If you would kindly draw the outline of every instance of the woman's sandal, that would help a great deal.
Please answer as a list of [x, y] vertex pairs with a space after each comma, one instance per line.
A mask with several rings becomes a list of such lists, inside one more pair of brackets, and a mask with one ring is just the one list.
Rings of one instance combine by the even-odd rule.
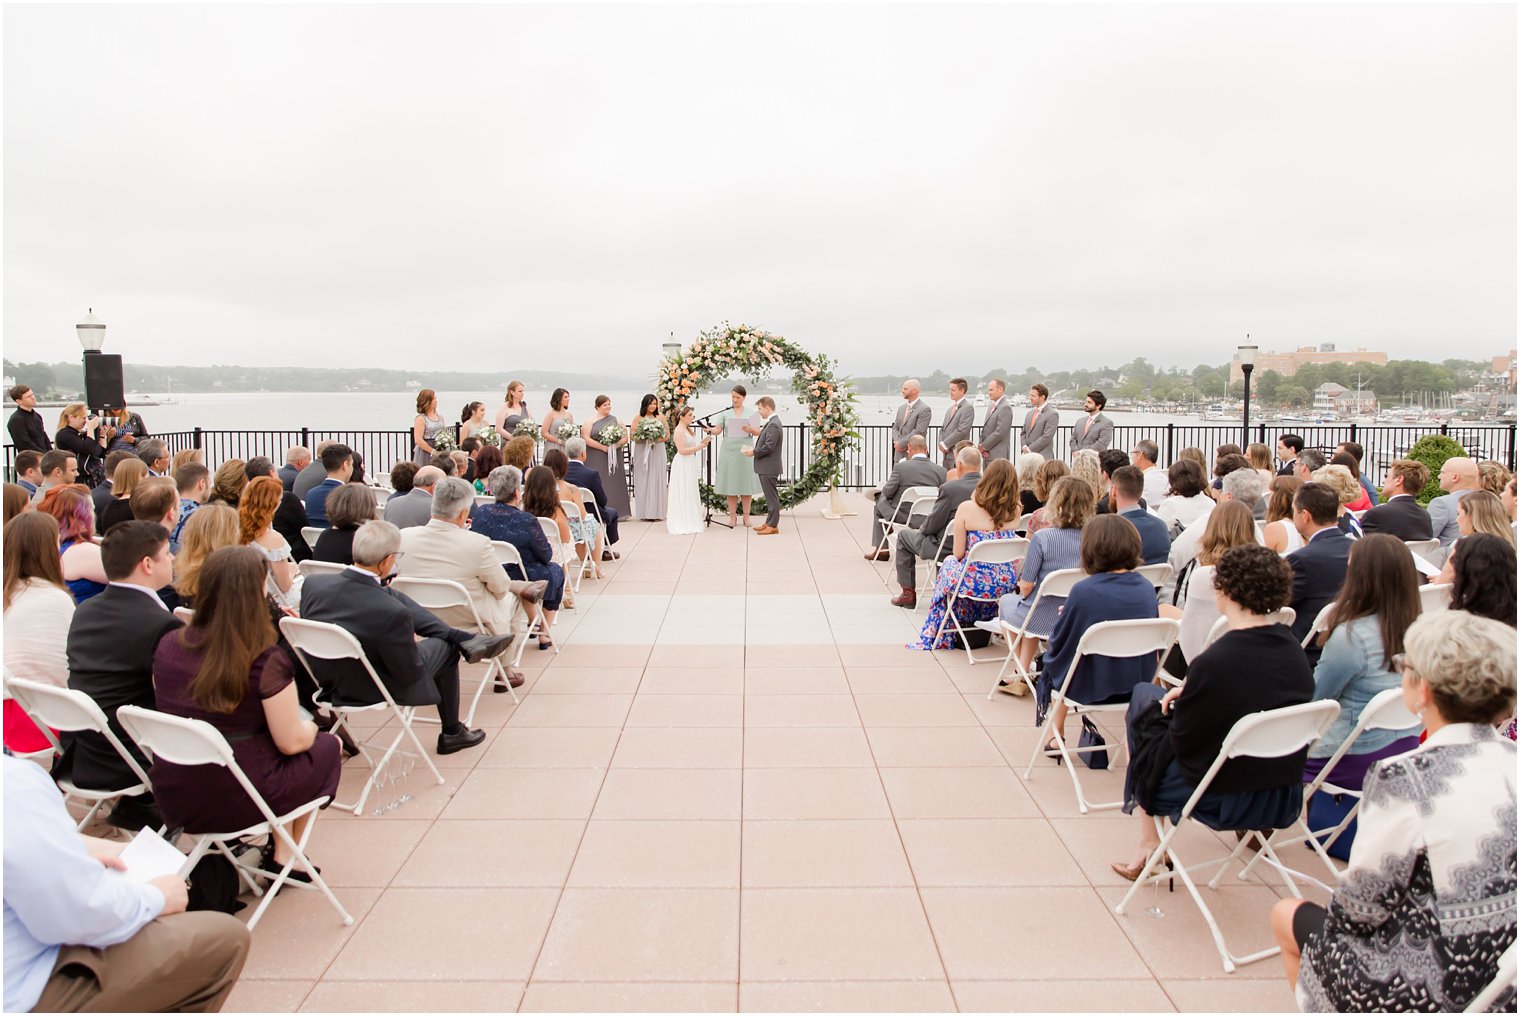
[[1059, 754], [1059, 746], [1056, 738], [1052, 737], [1046, 743], [1043, 749], [1043, 753], [1047, 753], [1047, 757], [1051, 757], [1048, 753], [1056, 753], [1053, 757], [1058, 765], [1064, 765], [1064, 758]]
[[[1127, 881], [1134, 882], [1138, 879], [1146, 862], [1141, 862], [1138, 866], [1128, 866], [1117, 863], [1110, 863], [1111, 870]], [[1162, 869], [1169, 873], [1174, 870], [1169, 856], [1163, 862]], [[1168, 881], [1169, 892], [1174, 891], [1175, 879], [1169, 876]]]
[[553, 640], [540, 634], [538, 637], [538, 647], [540, 651], [552, 649], [554, 645]]

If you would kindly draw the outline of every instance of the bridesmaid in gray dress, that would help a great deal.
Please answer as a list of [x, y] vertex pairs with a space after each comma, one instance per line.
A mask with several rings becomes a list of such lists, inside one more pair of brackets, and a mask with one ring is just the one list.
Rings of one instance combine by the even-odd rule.
[[414, 419], [412, 432], [413, 436], [413, 461], [420, 466], [429, 464], [436, 449], [437, 433], [452, 426], [438, 414], [436, 393], [431, 388], [423, 388], [418, 394], [416, 401], [417, 415]]
[[[633, 464], [634, 492], [639, 518], [645, 520], [663, 520], [666, 514], [668, 483], [666, 441], [634, 441], [633, 446]], [[634, 422], [635, 427], [646, 418], [655, 419], [664, 429], [665, 425], [659, 414], [658, 401], [652, 393], [642, 399], [639, 416]]]
[[602, 476], [608, 505], [616, 509], [620, 518], [632, 517], [627, 480], [621, 448], [629, 442], [631, 432], [626, 427], [622, 437], [612, 447], [600, 440], [599, 436], [605, 428], [619, 424], [617, 418], [611, 415], [611, 401], [609, 396], [599, 395], [595, 402], [596, 415], [582, 425], [581, 435], [587, 442], [586, 464]]

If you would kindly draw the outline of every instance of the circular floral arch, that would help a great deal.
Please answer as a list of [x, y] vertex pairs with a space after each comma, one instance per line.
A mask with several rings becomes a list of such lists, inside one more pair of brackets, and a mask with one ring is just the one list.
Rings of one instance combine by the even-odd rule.
[[[837, 362], [825, 356], [812, 354], [781, 337], [746, 325], [731, 326], [726, 323], [704, 332], [683, 351], [660, 360], [656, 390], [661, 410], [673, 428], [682, 410], [712, 384], [736, 373], [756, 378], [783, 366], [792, 372], [791, 390], [804, 409], [811, 439], [807, 469], [781, 490], [782, 508], [796, 507], [838, 480], [846, 450], [858, 446], [859, 417], [852, 388], [834, 377]], [[726, 499], [705, 482], [701, 484], [702, 500], [716, 510], [726, 511]], [[768, 509], [761, 497], [754, 498], [751, 514], [764, 514]], [[673, 441], [667, 454], [674, 456]]]

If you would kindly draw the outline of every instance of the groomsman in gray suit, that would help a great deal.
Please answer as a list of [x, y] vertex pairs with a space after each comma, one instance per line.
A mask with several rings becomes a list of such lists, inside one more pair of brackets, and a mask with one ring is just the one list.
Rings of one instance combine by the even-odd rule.
[[917, 379], [909, 379], [903, 383], [901, 391], [905, 403], [899, 408], [893, 427], [892, 434], [895, 461], [908, 457], [908, 438], [914, 434], [926, 437], [932, 418], [932, 409], [920, 399], [921, 385]]
[[988, 381], [988, 397], [992, 400], [983, 424], [979, 449], [986, 460], [1010, 459], [1010, 440], [1013, 408], [1005, 399], [1005, 382], [999, 378]]
[[[927, 487], [938, 488], [946, 482], [947, 470], [929, 459], [927, 442], [922, 436], [914, 434], [908, 440], [909, 457], [898, 463], [877, 498], [872, 516], [871, 548], [865, 555], [866, 559], [885, 560], [889, 559], [889, 550], [884, 544], [884, 530], [881, 523], [896, 518], [905, 492], [911, 487]], [[905, 514], [897, 520], [905, 521]]]
[[1022, 429], [1022, 452], [1040, 454], [1047, 460], [1052, 459], [1054, 438], [1059, 427], [1059, 412], [1053, 407], [1047, 407], [1048, 389], [1043, 383], [1035, 383], [1029, 390], [1030, 409], [1025, 418]]
[[775, 415], [775, 401], [768, 396], [763, 396], [756, 401], [757, 410], [764, 421], [753, 446], [742, 449], [743, 454], [753, 457], [753, 465], [766, 502], [768, 511], [766, 523], [755, 530], [756, 535], [772, 535], [779, 532], [780, 511], [779, 476], [782, 470], [782, 430], [779, 420]]
[[1113, 422], [1100, 412], [1106, 405], [1106, 396], [1100, 391], [1095, 389], [1089, 392], [1086, 397], [1084, 407], [1088, 415], [1085, 421], [1073, 425], [1072, 453], [1088, 448], [1101, 453], [1111, 446], [1113, 434]]
[[964, 378], [951, 379], [949, 391], [951, 402], [941, 426], [938, 448], [944, 469], [948, 471], [954, 464], [954, 450], [957, 443], [969, 439], [974, 420], [975, 406], [965, 398], [969, 386]]

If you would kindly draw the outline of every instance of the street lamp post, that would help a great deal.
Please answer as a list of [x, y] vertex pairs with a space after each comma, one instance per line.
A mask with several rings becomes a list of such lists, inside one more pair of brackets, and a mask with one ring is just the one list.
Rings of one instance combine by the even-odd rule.
[[83, 349], [86, 354], [99, 353], [103, 348], [106, 328], [105, 324], [95, 317], [91, 308], [87, 316], [76, 325], [76, 333]]
[[666, 359], [672, 359], [681, 353], [682, 349], [682, 344], [674, 340], [674, 335], [672, 331], [670, 340], [662, 344], [662, 350]]
[[1243, 439], [1241, 447], [1245, 448], [1251, 443], [1250, 434], [1250, 417], [1251, 377], [1254, 366], [1254, 360], [1258, 347], [1249, 343], [1238, 346], [1237, 357], [1240, 363], [1244, 380], [1243, 423]]

